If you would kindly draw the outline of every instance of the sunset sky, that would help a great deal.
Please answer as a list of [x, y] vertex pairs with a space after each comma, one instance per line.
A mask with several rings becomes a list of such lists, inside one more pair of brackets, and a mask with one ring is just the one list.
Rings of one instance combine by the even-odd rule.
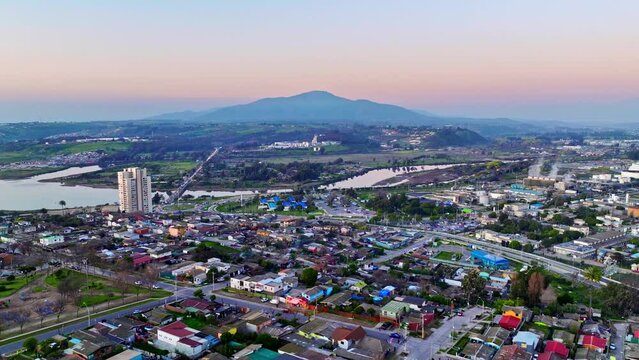
[[24, 1], [0, 2], [0, 121], [129, 119], [170, 111], [211, 108], [265, 97], [290, 95], [311, 90], [326, 90], [347, 98], [364, 98], [448, 115], [497, 116], [578, 120], [590, 106], [611, 106], [639, 100], [639, 0], [594, 1], [450, 1], [158, 1]]

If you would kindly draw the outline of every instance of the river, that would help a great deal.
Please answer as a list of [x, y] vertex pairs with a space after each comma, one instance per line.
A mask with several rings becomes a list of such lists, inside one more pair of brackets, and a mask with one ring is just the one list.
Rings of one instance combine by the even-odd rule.
[[[335, 189], [362, 188], [375, 187], [380, 182], [402, 174], [424, 171], [439, 169], [443, 169], [464, 164], [446, 164], [444, 165], [420, 165], [405, 167], [391, 168], [387, 168], [371, 170], [361, 175], [353, 177], [322, 187], [330, 190]], [[390, 187], [398, 185], [402, 182], [386, 185], [378, 187]]]
[[[106, 188], [96, 188], [84, 186], [65, 186], [60, 182], [40, 181], [60, 178], [87, 173], [99, 171], [101, 167], [97, 166], [74, 167], [59, 171], [44, 174], [25, 179], [15, 180], [0, 180], [0, 210], [30, 210], [60, 208], [59, 202], [63, 199], [66, 203], [66, 207], [80, 207], [118, 203], [118, 189]], [[187, 190], [184, 194], [196, 197], [204, 195], [216, 197], [223, 197], [241, 195], [254, 195], [258, 192], [249, 190], [243, 191], [195, 191]], [[279, 193], [293, 191], [290, 189], [282, 189], [278, 190], [268, 190], [267, 193]]]
[[39, 180], [47, 180], [86, 173], [99, 171], [101, 167], [97, 166], [74, 167], [59, 171], [40, 175], [25, 179], [15, 180], [0, 180], [0, 210], [34, 210], [44, 208], [51, 209], [60, 207], [59, 203], [62, 199], [68, 207], [92, 206], [118, 202], [117, 189], [94, 188], [83, 186], [65, 186], [59, 182], [43, 182]]

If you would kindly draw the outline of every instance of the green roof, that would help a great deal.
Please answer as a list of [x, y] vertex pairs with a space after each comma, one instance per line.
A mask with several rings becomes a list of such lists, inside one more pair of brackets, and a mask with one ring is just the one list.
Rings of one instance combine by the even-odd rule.
[[380, 309], [384, 312], [396, 314], [401, 312], [405, 310], [408, 306], [407, 304], [393, 300], [384, 306]]
[[249, 359], [254, 360], [271, 360], [276, 358], [280, 356], [280, 354], [276, 352], [264, 348], [260, 348], [260, 349], [256, 351], [249, 355], [248, 356]]

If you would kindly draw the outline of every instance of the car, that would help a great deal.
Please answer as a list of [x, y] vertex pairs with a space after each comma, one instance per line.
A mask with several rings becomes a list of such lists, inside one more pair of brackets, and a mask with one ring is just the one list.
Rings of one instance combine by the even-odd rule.
[[142, 285], [142, 282], [138, 280], [136, 282], [135, 280], [135, 285]]
[[458, 313], [457, 311], [457, 316], [464, 316], [464, 311], [459, 311]]
[[616, 345], [613, 343], [612, 342], [609, 346], [610, 350], [616, 350]]
[[270, 301], [268, 300], [270, 299], [263, 297], [265, 298], [261, 298], [260, 301], [263, 303]]
[[153, 286], [152, 284], [152, 288], [155, 289], [160, 289], [160, 287], [159, 286], [154, 284]]
[[140, 309], [135, 309], [133, 312], [133, 314], [141, 314], [142, 312], [142, 310]]
[[393, 326], [394, 325], [390, 322], [384, 322], [380, 328], [383, 330], [388, 330], [392, 328]]

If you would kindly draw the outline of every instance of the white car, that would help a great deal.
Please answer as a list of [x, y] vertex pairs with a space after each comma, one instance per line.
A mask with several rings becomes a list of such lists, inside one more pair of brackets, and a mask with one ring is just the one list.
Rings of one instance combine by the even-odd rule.
[[160, 289], [160, 287], [159, 286], [154, 284], [153, 286], [152, 284], [152, 288], [155, 289]]
[[135, 285], [142, 285], [142, 282], [138, 280], [139, 281], [135, 281]]

